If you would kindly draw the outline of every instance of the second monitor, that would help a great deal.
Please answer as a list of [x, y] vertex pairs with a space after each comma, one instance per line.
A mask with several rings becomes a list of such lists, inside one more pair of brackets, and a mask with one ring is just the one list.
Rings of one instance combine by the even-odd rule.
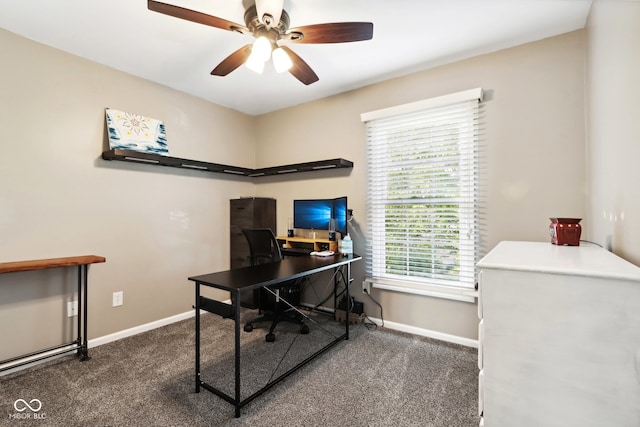
[[339, 233], [344, 237], [347, 233], [348, 216], [347, 201], [347, 197], [343, 196], [335, 199], [318, 199], [294, 200], [293, 215], [294, 228], [301, 229], [329, 230], [330, 220], [335, 219], [335, 231]]

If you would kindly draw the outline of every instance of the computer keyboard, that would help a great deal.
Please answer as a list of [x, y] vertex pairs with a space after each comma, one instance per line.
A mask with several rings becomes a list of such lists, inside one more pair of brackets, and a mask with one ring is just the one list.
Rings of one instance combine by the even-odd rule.
[[314, 249], [304, 248], [282, 248], [280, 252], [284, 255], [310, 255], [313, 250]]

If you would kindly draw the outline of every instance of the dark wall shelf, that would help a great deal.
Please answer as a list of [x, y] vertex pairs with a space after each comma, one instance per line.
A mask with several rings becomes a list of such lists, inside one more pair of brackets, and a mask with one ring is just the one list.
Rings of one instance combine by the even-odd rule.
[[119, 149], [112, 149], [102, 153], [102, 159], [139, 163], [142, 163], [193, 170], [197, 170], [241, 176], [252, 177], [272, 176], [285, 174], [354, 167], [352, 162], [341, 158], [311, 162], [294, 164], [258, 169], [253, 169], [220, 164], [153, 154]]

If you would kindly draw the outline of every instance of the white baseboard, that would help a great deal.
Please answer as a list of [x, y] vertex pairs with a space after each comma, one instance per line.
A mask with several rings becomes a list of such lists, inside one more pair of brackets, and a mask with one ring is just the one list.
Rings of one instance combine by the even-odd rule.
[[[88, 341], [88, 347], [90, 348], [95, 347], [112, 342], [148, 331], [177, 322], [191, 318], [195, 316], [195, 310], [190, 310], [190, 311], [158, 320], [114, 333], [104, 336], [92, 339]], [[201, 314], [207, 313], [201, 310]]]
[[[417, 327], [389, 321], [385, 320], [384, 323], [384, 327], [391, 329], [416, 335], [435, 339], [461, 345], [469, 347], [478, 348], [478, 340], [471, 339], [454, 335]], [[369, 318], [378, 325], [382, 323], [381, 319]]]

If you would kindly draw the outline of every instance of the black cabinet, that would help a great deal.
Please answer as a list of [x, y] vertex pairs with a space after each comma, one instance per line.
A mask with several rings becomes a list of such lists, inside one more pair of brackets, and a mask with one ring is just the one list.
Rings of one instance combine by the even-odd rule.
[[245, 267], [250, 265], [250, 253], [248, 244], [242, 230], [246, 228], [270, 228], [276, 235], [276, 200], [271, 198], [240, 198], [240, 199], [230, 199], [230, 269]]

